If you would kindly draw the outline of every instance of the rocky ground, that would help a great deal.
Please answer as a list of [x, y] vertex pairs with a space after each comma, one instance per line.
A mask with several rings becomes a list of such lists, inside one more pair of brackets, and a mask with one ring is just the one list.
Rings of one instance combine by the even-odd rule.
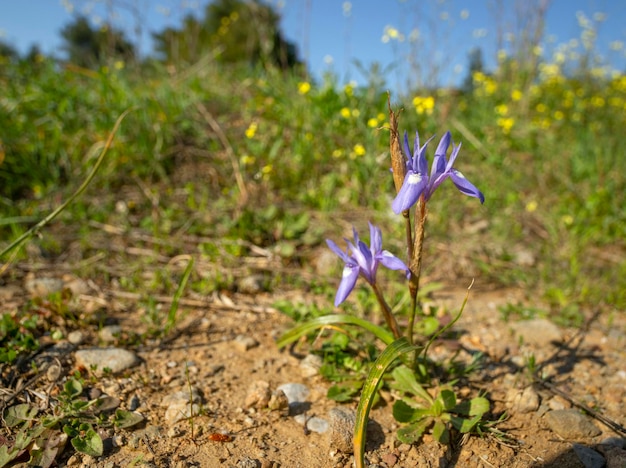
[[[137, 298], [114, 283], [103, 286], [77, 277], [62, 265], [41, 265], [37, 268], [18, 264], [0, 289], [1, 308], [8, 313], [20, 307], [28, 297], [59, 287], [73, 289], [77, 306], [86, 313], [101, 315], [101, 320], [48, 341], [43, 351], [34, 357], [38, 374], [28, 371], [31, 363], [21, 363], [25, 378], [3, 382], [2, 396], [5, 402], [30, 401], [43, 409], [54, 403], [54, 394], [67, 376], [77, 371], [85, 377], [85, 392], [92, 397], [113, 396], [113, 405], [143, 415], [144, 422], [129, 429], [101, 430], [105, 449], [103, 457], [94, 458], [67, 450], [58, 460], [60, 466], [109, 468], [133, 466], [160, 467], [352, 467], [350, 423], [356, 403], [339, 404], [325, 398], [329, 384], [317, 373], [318, 360], [303, 343], [287, 349], [277, 349], [276, 338], [294, 323], [271, 306], [280, 298], [298, 303], [316, 298], [294, 290], [268, 293], [253, 287], [246, 293], [221, 293], [206, 297], [186, 292], [180, 306], [185, 314], [168, 339], [134, 343], [133, 333], [146, 327], [137, 308]], [[468, 397], [483, 391], [492, 403], [491, 420], [508, 415], [496, 428], [507, 436], [492, 435], [455, 437], [451, 446], [442, 446], [427, 435], [419, 445], [399, 444], [394, 435], [397, 426], [390, 413], [395, 394], [384, 390], [382, 402], [372, 412], [368, 435], [366, 459], [371, 467], [626, 467], [626, 368], [626, 319], [622, 311], [589, 311], [585, 325], [579, 329], [559, 328], [547, 319], [505, 322], [497, 307], [526, 300], [520, 290], [494, 290], [477, 282], [472, 290], [470, 300], [461, 320], [454, 327], [457, 339], [439, 342], [432, 348], [431, 358], [442, 362], [458, 352], [458, 359], [468, 360], [477, 352], [485, 353], [483, 364], [457, 392]], [[430, 307], [457, 309], [467, 291], [444, 289], [430, 297]], [[530, 380], [526, 364], [533, 355], [539, 375], [548, 383]], [[4, 443], [10, 443], [10, 433], [5, 430]]]

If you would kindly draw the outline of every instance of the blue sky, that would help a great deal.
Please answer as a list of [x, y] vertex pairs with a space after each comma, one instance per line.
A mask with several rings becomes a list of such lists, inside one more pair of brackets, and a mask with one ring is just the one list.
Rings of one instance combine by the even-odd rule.
[[[357, 59], [367, 70], [374, 61], [383, 67], [388, 84], [402, 86], [409, 77], [414, 82], [425, 82], [430, 75], [435, 75], [438, 82], [445, 85], [459, 83], [464, 76], [468, 51], [473, 47], [482, 47], [486, 64], [491, 67], [496, 62], [498, 29], [501, 33], [503, 49], [510, 45], [510, 33], [516, 33], [514, 7], [516, 0], [360, 0], [266, 0], [282, 14], [282, 29], [287, 38], [296, 43], [314, 76], [319, 77], [326, 71], [333, 71], [342, 82], [349, 80], [364, 81], [365, 77], [353, 63]], [[15, 45], [22, 54], [35, 42], [45, 53], [61, 56], [59, 30], [73, 18], [67, 7], [72, 6], [74, 12], [84, 12], [92, 21], [106, 20], [113, 13], [115, 25], [127, 31], [129, 39], [136, 40], [136, 27], [140, 25], [142, 53], [151, 51], [150, 32], [177, 25], [186, 14], [201, 11], [207, 0], [41, 0], [0, 0], [0, 39]], [[547, 15], [542, 55], [549, 61], [557, 49], [575, 54], [583, 51], [581, 23], [597, 31], [595, 48], [613, 69], [626, 71], [626, 0], [551, 0]], [[131, 13], [119, 5], [132, 5], [140, 11], [139, 24]], [[493, 8], [498, 3], [505, 4], [505, 9], [499, 13]], [[106, 9], [107, 2], [115, 7], [112, 12]]]

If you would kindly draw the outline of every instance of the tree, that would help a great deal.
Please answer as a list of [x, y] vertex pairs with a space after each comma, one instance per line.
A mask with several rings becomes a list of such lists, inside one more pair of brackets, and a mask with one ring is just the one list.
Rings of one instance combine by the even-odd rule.
[[300, 64], [295, 45], [284, 39], [279, 28], [280, 17], [271, 7], [256, 0], [215, 0], [206, 6], [203, 18], [199, 19], [190, 15], [186, 17], [180, 29], [168, 28], [159, 33], [154, 33], [155, 49], [162, 59], [170, 63], [194, 63], [210, 51], [216, 51], [218, 59], [225, 63], [241, 63], [273, 65], [286, 69]]
[[3, 41], [0, 41], [0, 63], [10, 62], [16, 60], [19, 56], [17, 50], [11, 45]]
[[464, 92], [471, 93], [474, 89], [473, 77], [475, 72], [484, 72], [484, 67], [482, 51], [479, 47], [473, 47], [468, 54], [468, 69], [466, 77], [465, 77], [462, 85], [462, 89]]
[[99, 66], [108, 60], [119, 60], [130, 61], [135, 59], [135, 49], [132, 43], [126, 39], [123, 31], [117, 30], [110, 25], [106, 23], [99, 28], [93, 28], [85, 16], [78, 16], [73, 22], [65, 26], [61, 31], [61, 35], [65, 43], [63, 47], [67, 54], [68, 61], [81, 67], [92, 68]]

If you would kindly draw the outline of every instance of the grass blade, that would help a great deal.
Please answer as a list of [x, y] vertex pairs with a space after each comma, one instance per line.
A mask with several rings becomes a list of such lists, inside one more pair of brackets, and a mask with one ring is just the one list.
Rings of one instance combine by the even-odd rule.
[[394, 339], [393, 334], [381, 327], [373, 324], [361, 318], [344, 314], [331, 315], [321, 316], [297, 326], [281, 336], [277, 342], [277, 346], [281, 348], [295, 341], [301, 337], [318, 329], [333, 325], [345, 324], [358, 326], [372, 333], [383, 342], [388, 345], [392, 343]]
[[354, 451], [356, 466], [358, 468], [364, 468], [364, 463], [365, 438], [369, 412], [371, 409], [376, 392], [381, 381], [388, 367], [398, 358], [405, 354], [417, 349], [418, 347], [410, 344], [405, 337], [401, 337], [390, 344], [377, 359], [372, 367], [364, 384], [356, 415], [356, 420], [354, 438]]

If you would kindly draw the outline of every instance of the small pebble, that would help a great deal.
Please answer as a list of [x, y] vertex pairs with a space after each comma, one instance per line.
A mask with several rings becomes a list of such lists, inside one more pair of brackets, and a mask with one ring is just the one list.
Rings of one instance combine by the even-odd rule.
[[251, 337], [243, 335], [237, 335], [233, 341], [233, 345], [239, 350], [244, 352], [259, 345], [258, 341]]
[[267, 407], [271, 397], [271, 392], [269, 383], [265, 381], [259, 380], [253, 382], [250, 386], [244, 404], [244, 408], [249, 408], [253, 407], [255, 408], [262, 409]]
[[321, 356], [313, 354], [309, 354], [301, 361], [299, 366], [302, 374], [305, 377], [312, 377], [318, 374], [321, 367], [323, 363]]
[[127, 350], [119, 348], [89, 348], [76, 351], [75, 356], [77, 365], [84, 367], [90, 370], [95, 369], [97, 373], [102, 373], [106, 368], [113, 373], [117, 373], [137, 365], [140, 361], [136, 354]]
[[356, 419], [356, 415], [354, 410], [334, 408], [329, 412], [330, 420], [329, 440], [330, 450], [338, 450], [346, 454], [353, 454], [353, 436]]
[[83, 343], [84, 342], [86, 337], [84, 333], [80, 331], [76, 330], [75, 331], [71, 331], [67, 336], [67, 338], [68, 342], [75, 345], [79, 345]]

